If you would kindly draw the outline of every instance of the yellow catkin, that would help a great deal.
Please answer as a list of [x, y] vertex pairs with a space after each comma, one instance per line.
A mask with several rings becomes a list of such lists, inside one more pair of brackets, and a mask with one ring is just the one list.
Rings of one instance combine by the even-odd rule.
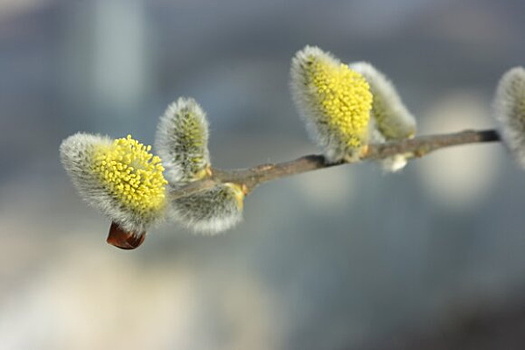
[[312, 57], [310, 64], [306, 65], [306, 76], [310, 78], [309, 84], [316, 91], [312, 91], [323, 116], [326, 119], [321, 122], [325, 122], [332, 132], [337, 133], [346, 143], [348, 147], [355, 148], [363, 146], [362, 141], [366, 139], [368, 132], [368, 127], [372, 102], [372, 96], [368, 84], [362, 75], [352, 70], [346, 64], [334, 64], [329, 61]]
[[142, 216], [147, 216], [164, 208], [166, 204], [165, 188], [168, 183], [163, 176], [164, 169], [160, 158], [150, 153], [151, 146], [145, 146], [129, 136], [114, 140], [111, 145], [99, 146], [95, 148], [92, 167], [93, 172], [98, 175], [100, 181], [122, 206], [131, 210]]

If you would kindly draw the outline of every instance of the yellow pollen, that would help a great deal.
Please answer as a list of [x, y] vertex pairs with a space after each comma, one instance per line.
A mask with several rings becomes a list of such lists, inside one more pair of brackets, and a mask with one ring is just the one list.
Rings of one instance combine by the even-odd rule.
[[362, 75], [352, 70], [346, 64], [335, 64], [325, 59], [312, 56], [306, 66], [306, 74], [308, 82], [313, 89], [314, 97], [324, 118], [321, 122], [326, 124], [332, 131], [342, 137], [349, 147], [360, 147], [367, 135], [371, 108], [373, 98], [368, 84]]
[[166, 206], [165, 187], [168, 183], [163, 176], [164, 169], [160, 158], [149, 153], [151, 146], [145, 146], [129, 136], [114, 140], [112, 144], [97, 147], [94, 153], [92, 169], [106, 189], [120, 202], [122, 206], [135, 212], [143, 217], [153, 216]]

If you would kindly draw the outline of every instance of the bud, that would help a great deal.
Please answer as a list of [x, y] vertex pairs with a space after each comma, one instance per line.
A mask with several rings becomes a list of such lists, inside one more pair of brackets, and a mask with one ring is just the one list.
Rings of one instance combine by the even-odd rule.
[[171, 208], [174, 219], [187, 227], [199, 232], [214, 234], [228, 229], [234, 226], [242, 220], [243, 201], [245, 195], [242, 186], [232, 183], [224, 183], [207, 190], [173, 200]]
[[155, 147], [166, 168], [166, 177], [173, 183], [184, 183], [199, 180], [210, 174], [210, 163], [208, 147], [208, 123], [204, 112], [194, 99], [188, 98], [179, 98], [177, 101], [168, 106], [158, 125], [156, 137]]
[[[381, 143], [387, 141], [394, 141], [412, 138], [416, 132], [416, 120], [403, 103], [392, 82], [382, 73], [369, 63], [365, 62], [357, 62], [349, 65], [351, 68], [364, 76], [368, 83], [373, 97], [371, 116], [373, 120], [372, 137], [373, 142]], [[383, 170], [393, 172], [398, 171], [406, 165], [408, 158], [404, 155], [396, 155], [382, 161]]]
[[338, 59], [316, 47], [306, 46], [303, 50], [299, 51], [292, 60], [291, 71], [291, 90], [295, 104], [306, 124], [307, 129], [311, 137], [323, 148], [325, 157], [329, 162], [348, 161], [357, 161], [367, 147], [369, 130], [370, 111], [372, 104], [372, 95], [369, 90], [369, 86], [363, 76], [341, 63]]
[[388, 80], [386, 76], [369, 63], [365, 62], [357, 62], [350, 65], [350, 68], [363, 75], [370, 87], [370, 90], [373, 96], [373, 100], [371, 114], [375, 122], [375, 126], [380, 133], [387, 141], [407, 139], [414, 136], [416, 132], [416, 123], [415, 119], [405, 106], [391, 81]]
[[525, 168], [525, 69], [522, 67], [515, 67], [506, 72], [500, 80], [497, 88], [493, 105], [496, 119], [499, 123], [499, 130], [503, 141], [521, 167]]
[[132, 249], [141, 244], [147, 228], [163, 218], [167, 207], [166, 190], [167, 182], [162, 175], [163, 169], [160, 158], [149, 153], [151, 146], [146, 146], [133, 139], [129, 135], [125, 138], [113, 140], [107, 137], [81, 133], [77, 133], [64, 140], [60, 147], [61, 162], [80, 195], [85, 200], [91, 205], [101, 211], [113, 221], [107, 242], [124, 249]]

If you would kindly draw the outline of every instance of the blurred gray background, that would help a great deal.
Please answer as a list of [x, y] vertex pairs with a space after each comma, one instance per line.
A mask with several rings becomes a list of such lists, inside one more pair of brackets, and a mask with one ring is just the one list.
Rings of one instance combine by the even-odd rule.
[[496, 82], [507, 69], [525, 63], [525, 2], [481, 0], [315, 1], [159, 0], [0, 0], [0, 349], [220, 349], [525, 349], [525, 173], [516, 167], [499, 144], [463, 146], [441, 151], [412, 163], [400, 174], [384, 175], [378, 165], [369, 163], [314, 172], [263, 185], [246, 199], [244, 222], [228, 233], [214, 237], [199, 237], [174, 224], [151, 231], [144, 245], [135, 251], [121, 251], [104, 243], [110, 222], [79, 199], [57, 158], [60, 141], [78, 130], [121, 137], [129, 133], [146, 144], [152, 144], [158, 117], [177, 96], [194, 96], [208, 113], [211, 126], [211, 153], [215, 167], [235, 168], [288, 160], [319, 151], [308, 139], [291, 101], [288, 86], [289, 62], [295, 52], [308, 44], [317, 45], [346, 61], [369, 60], [393, 80], [409, 108], [417, 117], [421, 134], [493, 127], [490, 105]]

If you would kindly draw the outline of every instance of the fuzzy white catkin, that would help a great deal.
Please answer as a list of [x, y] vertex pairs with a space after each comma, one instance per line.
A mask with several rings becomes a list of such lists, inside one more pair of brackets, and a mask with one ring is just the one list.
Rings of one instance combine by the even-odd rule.
[[[349, 65], [350, 68], [363, 75], [369, 84], [373, 97], [371, 115], [372, 119], [371, 124], [371, 141], [375, 143], [380, 143], [405, 139], [413, 137], [416, 132], [416, 120], [403, 103], [393, 83], [381, 72], [368, 62], [356, 62]], [[407, 163], [407, 158], [402, 154], [387, 158], [381, 162], [382, 166], [385, 171], [395, 172], [401, 170]]]
[[369, 84], [373, 96], [372, 109], [371, 113], [375, 122], [375, 126], [387, 141], [405, 139], [413, 136], [416, 131], [416, 120], [403, 103], [393, 83], [381, 72], [368, 62], [357, 62], [350, 64], [350, 68], [363, 75]]
[[180, 98], [168, 106], [164, 114], [160, 119], [157, 129], [155, 144], [156, 151], [163, 161], [165, 169], [165, 176], [172, 183], [186, 183], [202, 179], [206, 174], [207, 169], [210, 167], [210, 160], [208, 148], [208, 122], [206, 118], [206, 114], [195, 100], [191, 98]]
[[172, 202], [172, 215], [174, 220], [197, 232], [211, 234], [215, 234], [231, 228], [237, 224], [242, 220], [242, 215], [244, 194], [240, 186], [232, 183], [226, 183], [215, 186], [211, 189], [200, 192], [189, 196], [176, 199]]
[[501, 78], [497, 87], [493, 104], [495, 117], [499, 124], [499, 129], [504, 143], [511, 153], [518, 164], [525, 169], [525, 69], [522, 67], [514, 67], [505, 73]]

